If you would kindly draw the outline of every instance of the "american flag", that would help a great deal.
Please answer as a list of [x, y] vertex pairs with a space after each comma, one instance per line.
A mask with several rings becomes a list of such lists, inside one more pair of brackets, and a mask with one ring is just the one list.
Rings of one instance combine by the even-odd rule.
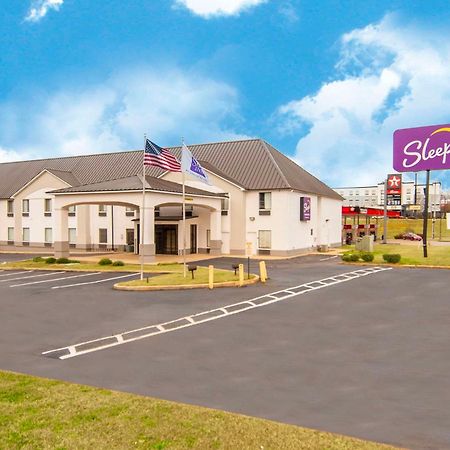
[[181, 164], [172, 153], [168, 150], [160, 147], [154, 143], [147, 139], [144, 154], [144, 166], [156, 166], [169, 171], [176, 172], [181, 172]]

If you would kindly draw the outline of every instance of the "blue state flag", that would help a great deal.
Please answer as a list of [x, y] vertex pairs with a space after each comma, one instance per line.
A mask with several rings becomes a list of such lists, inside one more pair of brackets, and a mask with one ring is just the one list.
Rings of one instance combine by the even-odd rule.
[[181, 167], [183, 172], [192, 175], [200, 180], [205, 183], [209, 185], [211, 184], [207, 175], [204, 169], [193, 155], [185, 144], [183, 144], [182, 149]]

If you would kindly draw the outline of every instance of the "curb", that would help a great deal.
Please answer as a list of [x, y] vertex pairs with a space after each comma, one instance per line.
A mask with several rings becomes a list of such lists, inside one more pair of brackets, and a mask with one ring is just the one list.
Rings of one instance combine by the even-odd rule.
[[[116, 283], [113, 287], [114, 289], [124, 291], [152, 291], [175, 290], [205, 289], [209, 288], [208, 284], [177, 285], [173, 286], [174, 285], [138, 286], [123, 286], [119, 283]], [[214, 288], [241, 287], [238, 281], [232, 281], [230, 282], [214, 283]], [[260, 280], [259, 276], [255, 276], [255, 277], [249, 280], [244, 280], [242, 287], [255, 284]]]
[[339, 263], [343, 265], [362, 266], [384, 266], [396, 268], [415, 268], [422, 269], [420, 268], [429, 269], [435, 269], [450, 270], [450, 266], [428, 265], [420, 265], [400, 264], [396, 264], [378, 263], [380, 264], [372, 263], [360, 263], [352, 262], [354, 263], [340, 261], [342, 262]]

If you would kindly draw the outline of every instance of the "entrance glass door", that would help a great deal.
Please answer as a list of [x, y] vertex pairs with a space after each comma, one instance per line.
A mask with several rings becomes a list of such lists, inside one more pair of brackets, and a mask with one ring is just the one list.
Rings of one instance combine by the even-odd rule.
[[156, 254], [178, 254], [178, 229], [177, 225], [155, 225], [155, 238]]

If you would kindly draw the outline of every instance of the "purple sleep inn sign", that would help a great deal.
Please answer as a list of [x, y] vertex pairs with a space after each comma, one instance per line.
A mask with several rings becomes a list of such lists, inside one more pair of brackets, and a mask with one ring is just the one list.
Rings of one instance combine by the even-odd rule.
[[429, 170], [441, 170], [450, 169], [450, 124], [438, 125], [396, 130], [393, 137], [393, 168], [399, 172], [413, 172]]
[[300, 197], [300, 220], [303, 221], [309, 221], [311, 218], [311, 198], [309, 197]]

